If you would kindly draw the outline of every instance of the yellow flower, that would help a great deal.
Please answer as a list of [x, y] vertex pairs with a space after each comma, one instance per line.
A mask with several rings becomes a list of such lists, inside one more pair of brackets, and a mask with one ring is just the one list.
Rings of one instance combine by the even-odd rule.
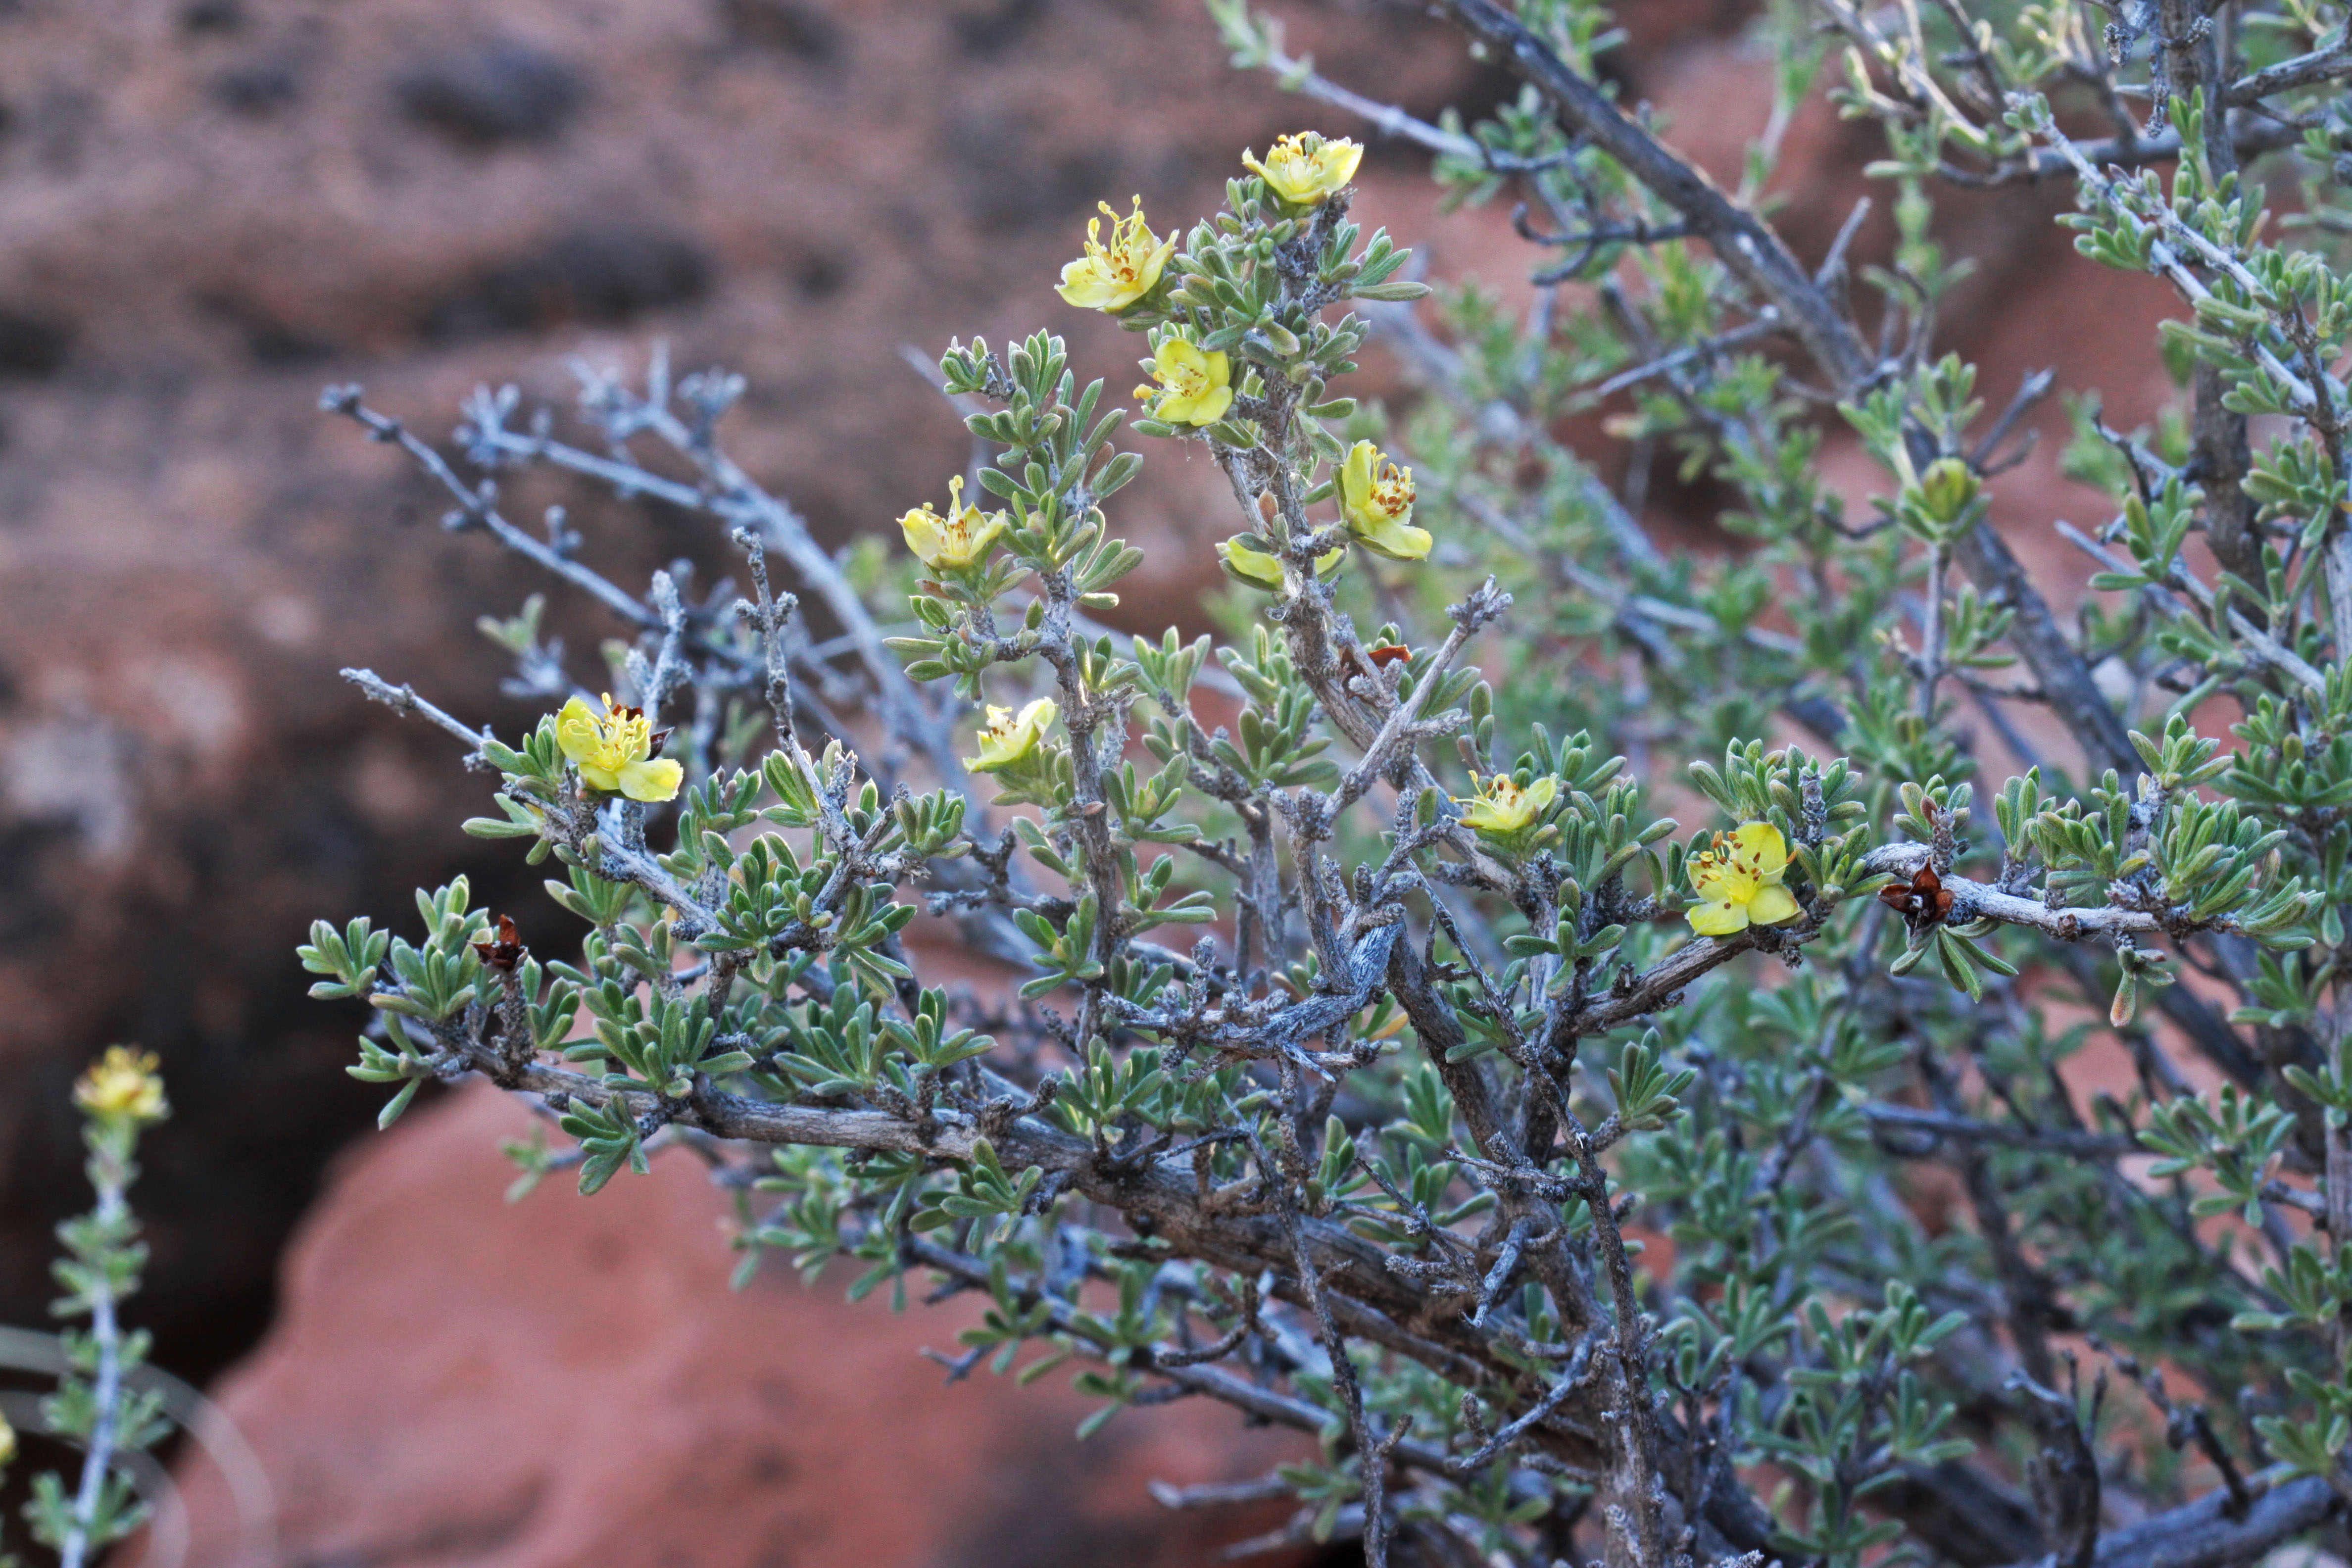
[[1327, 139], [1312, 131], [1284, 135], [1273, 144], [1264, 163], [1246, 151], [1241, 162], [1260, 176], [1277, 197], [1296, 206], [1316, 205], [1348, 184], [1357, 172], [1364, 148], [1350, 139]]
[[1189, 340], [1172, 333], [1161, 341], [1148, 368], [1161, 390], [1155, 394], [1150, 386], [1138, 386], [1135, 396], [1152, 400], [1149, 411], [1156, 419], [1201, 426], [1213, 423], [1224, 415], [1234, 400], [1229, 356], [1223, 351], [1204, 352]]
[[1036, 750], [1045, 732], [1058, 714], [1057, 705], [1051, 698], [1041, 698], [1028, 703], [1015, 717], [1010, 709], [990, 706], [987, 710], [988, 723], [979, 731], [980, 755], [967, 760], [966, 765], [974, 773], [1003, 772], [1029, 758]]
[[4, 1416], [0, 1416], [0, 1467], [5, 1467], [15, 1458], [17, 1448], [17, 1439], [16, 1431]]
[[939, 571], [959, 571], [982, 563], [1009, 525], [1007, 515], [1001, 510], [983, 518], [978, 508], [962, 501], [963, 479], [960, 475], [950, 479], [950, 507], [944, 519], [928, 502], [904, 514], [899, 521], [908, 546], [927, 566]]
[[156, 1075], [158, 1060], [155, 1056], [119, 1045], [109, 1047], [100, 1060], [91, 1065], [75, 1086], [75, 1100], [86, 1110], [100, 1118], [143, 1122], [158, 1121], [168, 1113], [161, 1080]]
[[1507, 840], [1525, 833], [1555, 801], [1558, 790], [1558, 779], [1546, 775], [1522, 789], [1510, 775], [1496, 773], [1485, 781], [1473, 799], [1455, 798], [1455, 804], [1465, 807], [1461, 818], [1464, 825], [1482, 833]]
[[[1246, 533], [1220, 542], [1215, 548], [1227, 572], [1249, 585], [1279, 592], [1283, 585], [1282, 562], [1278, 556], [1257, 548]], [[1337, 548], [1318, 557], [1315, 564], [1318, 576], [1335, 569], [1344, 556], [1344, 550]]]
[[1781, 885], [1788, 863], [1787, 847], [1781, 833], [1768, 822], [1751, 822], [1728, 835], [1715, 834], [1711, 849], [1692, 857], [1687, 865], [1689, 879], [1701, 901], [1685, 912], [1695, 931], [1708, 936], [1730, 936], [1752, 925], [1774, 925], [1796, 917], [1801, 911], [1796, 900]]
[[1428, 531], [1409, 524], [1417, 491], [1410, 469], [1400, 469], [1369, 441], [1358, 441], [1351, 449], [1341, 470], [1339, 485], [1341, 510], [1351, 535], [1373, 552], [1394, 560], [1422, 560], [1427, 555], [1433, 540]]
[[683, 768], [676, 760], [652, 758], [654, 741], [650, 722], [638, 708], [615, 706], [609, 693], [604, 696], [602, 715], [579, 696], [570, 700], [557, 715], [557, 737], [562, 752], [577, 765], [583, 782], [599, 791], [616, 792], [641, 802], [662, 802], [675, 797], [682, 784]]
[[1085, 255], [1065, 265], [1057, 289], [1066, 302], [1077, 307], [1118, 313], [1153, 289], [1178, 243], [1173, 234], [1162, 241], [1146, 225], [1139, 195], [1131, 214], [1122, 220], [1107, 202], [1098, 204], [1102, 215], [1112, 219], [1111, 242], [1107, 247], [1098, 239], [1101, 218], [1089, 218]]

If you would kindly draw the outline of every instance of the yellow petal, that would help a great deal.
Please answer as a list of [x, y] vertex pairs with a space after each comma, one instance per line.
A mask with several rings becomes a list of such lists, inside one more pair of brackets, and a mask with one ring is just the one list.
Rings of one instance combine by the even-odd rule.
[[560, 748], [567, 758], [578, 763], [594, 754], [601, 745], [603, 738], [597, 717], [584, 699], [575, 695], [566, 702], [557, 716], [556, 732]]
[[1786, 870], [1788, 857], [1785, 840], [1779, 829], [1769, 823], [1759, 821], [1744, 825], [1730, 835], [1742, 858], [1751, 863], [1761, 877], [1768, 879], [1779, 877]]
[[937, 565], [946, 541], [945, 521], [927, 506], [908, 511], [899, 520], [905, 540], [910, 551], [926, 565]]
[[1328, 189], [1335, 190], [1348, 183], [1356, 174], [1364, 153], [1363, 145], [1350, 139], [1338, 139], [1325, 143], [1318, 156], [1318, 169]]
[[1176, 237], [1172, 233], [1153, 252], [1140, 270], [1139, 278], [1140, 287], [1136, 291], [1135, 297], [1139, 298], [1156, 286], [1177, 246]]
[[1380, 453], [1370, 440], [1360, 440], [1353, 445], [1343, 466], [1339, 479], [1342, 512], [1352, 525], [1364, 514], [1364, 510], [1370, 494]]
[[1113, 309], [1120, 289], [1103, 265], [1092, 258], [1080, 258], [1066, 264], [1057, 290], [1066, 302], [1078, 308], [1102, 310]]
[[1693, 855], [1686, 863], [1686, 868], [1693, 889], [1703, 900], [1746, 904], [1760, 885], [1760, 879], [1740, 869], [1734, 861], [1712, 850]]
[[1434, 538], [1428, 531], [1411, 525], [1384, 521], [1375, 527], [1356, 531], [1354, 534], [1358, 541], [1375, 552], [1390, 559], [1403, 561], [1418, 561], [1427, 557]]
[[1748, 909], [1742, 905], [1727, 901], [1706, 901], [1693, 906], [1685, 911], [1686, 920], [1696, 933], [1707, 936], [1725, 936], [1735, 934], [1748, 927], [1750, 918]]
[[1749, 922], [1759, 925], [1775, 925], [1795, 917], [1802, 911], [1792, 895], [1784, 888], [1777, 884], [1762, 887], [1747, 905], [1747, 913]]
[[1187, 371], [1208, 369], [1208, 359], [1196, 345], [1181, 336], [1172, 334], [1163, 339], [1154, 353], [1154, 373], [1164, 381], [1172, 379]]
[[682, 784], [682, 763], [671, 759], [651, 759], [631, 762], [619, 771], [617, 781], [620, 792], [631, 799], [642, 802], [661, 802], [675, 798]]
[[613, 768], [587, 760], [581, 760], [578, 765], [583, 781], [592, 788], [609, 793], [616, 792], [621, 788], [618, 774]]
[[966, 554], [967, 561], [973, 563], [984, 560], [993, 548], [997, 541], [1009, 528], [1008, 513], [999, 511], [989, 515], [985, 522], [971, 538]]
[[1216, 548], [1223, 565], [1236, 578], [1253, 586], [1271, 590], [1279, 590], [1283, 584], [1281, 563], [1276, 556], [1244, 542], [1245, 535], [1221, 542]]
[[1234, 402], [1234, 395], [1231, 386], [1214, 386], [1200, 398], [1191, 401], [1181, 417], [1182, 421], [1199, 426], [1210, 425], [1223, 418]]

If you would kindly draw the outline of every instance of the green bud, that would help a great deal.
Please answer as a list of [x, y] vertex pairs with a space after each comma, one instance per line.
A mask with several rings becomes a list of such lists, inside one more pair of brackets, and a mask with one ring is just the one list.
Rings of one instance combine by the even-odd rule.
[[1929, 465], [1920, 479], [1920, 493], [1927, 514], [1937, 521], [1948, 525], [1958, 522], [1980, 489], [1980, 481], [1963, 461], [1955, 458], [1943, 458]]

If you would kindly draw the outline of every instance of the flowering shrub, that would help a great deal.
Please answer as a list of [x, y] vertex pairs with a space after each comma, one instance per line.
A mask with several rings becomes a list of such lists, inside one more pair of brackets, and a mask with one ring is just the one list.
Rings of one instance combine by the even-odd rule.
[[[676, 1143], [698, 1147], [738, 1193], [742, 1268], [849, 1259], [854, 1289], [983, 1296], [957, 1370], [1072, 1371], [1097, 1414], [1203, 1395], [1314, 1439], [1265, 1484], [1174, 1498], [1293, 1497], [1291, 1537], [1358, 1538], [1371, 1563], [2050, 1561], [2078, 1568], [2242, 1563], [2323, 1525], [2352, 1493], [2352, 543], [2343, 457], [2351, 293], [2327, 251], [2352, 132], [2344, 8], [2308, 1], [1777, 5], [1763, 31], [1786, 110], [1836, 53], [1843, 110], [1883, 124], [1899, 243], [1857, 290], [1848, 245], [1801, 262], [1760, 215], [1782, 113], [1727, 193], [1601, 85], [1606, 18], [1589, 0], [1441, 1], [1526, 89], [1483, 123], [1426, 123], [1323, 79], [1237, 0], [1213, 7], [1239, 63], [1423, 149], [1457, 199], [1514, 195], [1543, 262], [1524, 319], [1467, 288], [1424, 306], [1406, 253], [1355, 216], [1356, 141], [1302, 132], [1244, 161], [1222, 209], [1166, 230], [1105, 206], [1059, 291], [1140, 335], [1148, 376], [1133, 419], [1077, 376], [1058, 337], [950, 345], [939, 371], [989, 460], [905, 515], [897, 579], [831, 557], [717, 438], [742, 384], [722, 373], [585, 380], [583, 445], [483, 391], [456, 440], [477, 471], [548, 463], [714, 519], [742, 553], [751, 591], [693, 601], [668, 573], [641, 596], [500, 514], [497, 492], [343, 387], [327, 404], [407, 448], [452, 494], [451, 528], [486, 533], [612, 612], [630, 635], [596, 703], [525, 612], [485, 624], [550, 715], [510, 744], [363, 670], [366, 692], [447, 730], [499, 785], [472, 831], [551, 865], [553, 910], [490, 915], [460, 880], [419, 895], [415, 925], [318, 924], [304, 963], [376, 1015], [354, 1069], [403, 1110], [422, 1082], [478, 1074], [543, 1106], [558, 1135], [514, 1150], [527, 1178], [569, 1169], [587, 1193]], [[2005, 544], [1984, 478], [2017, 462], [2045, 375], [1987, 416], [1971, 368], [1935, 348], [1954, 268], [1932, 237], [1934, 191], [2072, 180], [2084, 263], [2157, 272], [2182, 299], [2161, 348], [2184, 384], [2178, 418], [2126, 434], [2079, 403], [2068, 469], [2112, 496], [2112, 521], [2076, 536], [2096, 595], [2070, 628]], [[1202, 452], [1231, 485], [1229, 639], [1114, 637], [1098, 623], [1141, 554], [1112, 531], [1132, 437]], [[1669, 556], [1644, 531], [1639, 486], [1662, 451], [1726, 486], [1738, 556]], [[1015, 997], [943, 987], [907, 928], [926, 910], [930, 936], [1009, 966]], [[1853, 515], [1817, 462], [1832, 431], [1852, 432], [1885, 470], [1885, 494]], [[1636, 458], [1618, 491], [1560, 438], [1567, 416], [1605, 407]], [[1399, 419], [1345, 390], [1376, 336], [1425, 388]], [[2250, 172], [2307, 184], [2291, 229]]]
[[[170, 1114], [154, 1056], [116, 1045], [92, 1064], [74, 1086], [96, 1206], [58, 1227], [66, 1253], [52, 1268], [66, 1294], [52, 1305], [56, 1316], [85, 1323], [54, 1337], [8, 1330], [0, 1364], [57, 1374], [57, 1392], [37, 1401], [37, 1431], [81, 1448], [83, 1458], [72, 1480], [47, 1469], [34, 1475], [25, 1513], [34, 1542], [53, 1551], [63, 1568], [82, 1568], [145, 1522], [152, 1510], [143, 1487], [135, 1491], [129, 1466], [168, 1434], [171, 1380], [161, 1380], [145, 1366], [146, 1335], [125, 1329], [120, 1315], [124, 1300], [137, 1290], [147, 1253], [126, 1195], [139, 1172], [133, 1159], [142, 1132]], [[18, 1457], [18, 1432], [0, 1415], [0, 1472]], [[12, 1568], [20, 1559], [0, 1551], [0, 1568]]]

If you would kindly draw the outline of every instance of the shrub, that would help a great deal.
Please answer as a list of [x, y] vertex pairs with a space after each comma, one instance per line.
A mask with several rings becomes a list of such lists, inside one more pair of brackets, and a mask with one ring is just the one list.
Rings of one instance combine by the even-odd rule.
[[[1106, 208], [1061, 291], [1138, 333], [1148, 377], [1130, 421], [1050, 336], [950, 347], [939, 371], [987, 460], [900, 519], [907, 553], [832, 555], [719, 442], [740, 379], [585, 376], [579, 443], [487, 391], [465, 407], [457, 466], [345, 387], [326, 402], [415, 456], [455, 500], [448, 522], [530, 557], [627, 633], [587, 685], [540, 630], [541, 601], [487, 626], [550, 713], [511, 744], [364, 670], [365, 691], [447, 730], [499, 785], [469, 833], [515, 841], [577, 926], [477, 909], [463, 879], [419, 895], [415, 926], [318, 925], [303, 962], [376, 1013], [355, 1072], [391, 1089], [387, 1123], [425, 1081], [478, 1075], [544, 1104], [562, 1138], [516, 1149], [527, 1178], [571, 1168], [586, 1192], [681, 1142], [723, 1168], [737, 1194], [743, 1274], [775, 1252], [810, 1276], [845, 1255], [855, 1292], [975, 1291], [987, 1304], [956, 1370], [1073, 1371], [1097, 1414], [1203, 1395], [1318, 1440], [1254, 1494], [1296, 1498], [1295, 1535], [1360, 1537], [1370, 1562], [2043, 1560], [2082, 1568], [2246, 1562], [2322, 1524], [2350, 1496], [2352, 1066], [2346, 1061], [2352, 624], [2343, 358], [2352, 299], [2332, 257], [2352, 132], [2344, 8], [2314, 1], [1775, 5], [1758, 32], [1787, 110], [1827, 71], [1843, 111], [1883, 125], [1898, 237], [1891, 265], [1853, 276], [1851, 222], [1826, 256], [1801, 261], [1762, 216], [1781, 113], [1735, 191], [1718, 189], [1603, 84], [1606, 18], [1589, 0], [1442, 0], [1440, 8], [1526, 86], [1486, 121], [1426, 123], [1323, 79], [1240, 0], [1214, 3], [1237, 62], [1428, 153], [1453, 200], [1515, 199], [1540, 262], [1528, 314], [1465, 287], [1424, 306], [1406, 254], [1350, 216], [1355, 143], [1306, 133], [1244, 159], [1221, 210], [1186, 224]], [[2158, 274], [2182, 302], [2159, 347], [2184, 390], [2156, 429], [2121, 433], [2079, 403], [2068, 471], [2112, 497], [2074, 625], [2011, 552], [1984, 479], [2019, 461], [2047, 375], [1988, 405], [1935, 331], [1958, 271], [1933, 237], [1937, 191], [2071, 181], [2086, 263]], [[1133, 438], [1204, 451], [1232, 486], [1225, 641], [1114, 637], [1097, 624], [1140, 553], [1112, 531]], [[548, 464], [711, 519], [742, 552], [751, 591], [695, 600], [667, 574], [641, 595], [500, 513], [498, 474]], [[1562, 434], [1597, 410], [1619, 438], [1723, 486], [1736, 552], [1670, 554]], [[922, 909], [939, 938], [1019, 972], [1017, 999], [945, 987], [906, 929]], [[1823, 439], [1843, 427], [1885, 469], [1885, 493], [1853, 515], [1822, 477]], [[1345, 390], [1378, 335], [1426, 387], [1395, 419]], [[2099, 1060], [2129, 1064], [2128, 1090], [2091, 1093]]]
[[[188, 1386], [147, 1365], [148, 1336], [124, 1327], [121, 1309], [138, 1289], [147, 1253], [126, 1196], [139, 1172], [134, 1158], [143, 1131], [170, 1113], [153, 1056], [116, 1045], [81, 1076], [73, 1090], [96, 1205], [57, 1228], [64, 1251], [52, 1271], [67, 1293], [51, 1305], [54, 1315], [87, 1324], [56, 1335], [0, 1328], [0, 1366], [55, 1376], [55, 1393], [37, 1400], [20, 1394], [9, 1402], [31, 1408], [33, 1431], [80, 1448], [83, 1458], [71, 1480], [52, 1469], [35, 1472], [24, 1512], [34, 1542], [55, 1552], [62, 1568], [80, 1568], [149, 1521], [154, 1468], [146, 1455], [200, 1399]], [[0, 1471], [18, 1458], [19, 1439], [14, 1426], [0, 1415]], [[0, 1550], [0, 1568], [14, 1568], [20, 1559]]]

